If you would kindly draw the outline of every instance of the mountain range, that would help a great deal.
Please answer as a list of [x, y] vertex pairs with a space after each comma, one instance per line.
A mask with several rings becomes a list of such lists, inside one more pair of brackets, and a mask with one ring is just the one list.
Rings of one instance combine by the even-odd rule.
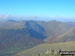
[[74, 36], [75, 32], [75, 23], [73, 22], [62, 22], [54, 20], [46, 22], [44, 21], [32, 21], [34, 20], [26, 21], [28, 20], [24, 21], [18, 21], [12, 20], [8, 20], [6, 21], [0, 21], [0, 55], [2, 56], [6, 55], [4, 56], [8, 55], [7, 56], [11, 54], [17, 53], [21, 51], [26, 50], [40, 44], [45, 44], [43, 43], [47, 44], [45, 43], [49, 44], [62, 42], [66, 42], [75, 41], [75, 34]]

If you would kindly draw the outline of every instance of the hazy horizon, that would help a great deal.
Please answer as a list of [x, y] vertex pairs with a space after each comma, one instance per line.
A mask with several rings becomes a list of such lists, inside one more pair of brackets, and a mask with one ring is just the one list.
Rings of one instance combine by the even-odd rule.
[[26, 20], [31, 21], [29, 20], [38, 21], [47, 21], [45, 22], [55, 20], [57, 21], [66, 22], [75, 22], [75, 18], [71, 18], [59, 17], [46, 17], [34, 16], [18, 16], [6, 15], [0, 15], [0, 21], [6, 21], [11, 20], [22, 21]]

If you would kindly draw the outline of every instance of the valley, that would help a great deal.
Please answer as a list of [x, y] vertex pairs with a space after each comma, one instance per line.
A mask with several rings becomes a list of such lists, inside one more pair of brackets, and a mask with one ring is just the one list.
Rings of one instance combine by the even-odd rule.
[[6, 56], [10, 55], [9, 56], [14, 54], [17, 53], [21, 52], [22, 51], [30, 49], [38, 45], [45, 44], [60, 43], [66, 42], [75, 41], [75, 34], [74, 36], [75, 32], [74, 29], [75, 31], [75, 26], [71, 26], [75, 24], [73, 23], [74, 24], [70, 23], [67, 23], [54, 20], [46, 22], [44, 21], [31, 21], [33, 20], [29, 21], [18, 21], [12, 20], [8, 20], [6, 21], [1, 21], [0, 24], [0, 54], [1, 56], [5, 56], [8, 55]]

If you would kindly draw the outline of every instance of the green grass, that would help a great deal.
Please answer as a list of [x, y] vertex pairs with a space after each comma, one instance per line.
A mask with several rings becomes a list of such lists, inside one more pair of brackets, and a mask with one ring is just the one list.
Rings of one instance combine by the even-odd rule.
[[56, 51], [56, 52], [60, 50], [59, 49], [63, 50], [67, 51], [65, 50], [69, 51], [72, 50], [70, 51], [74, 51], [75, 47], [74, 43], [75, 45], [75, 42], [63, 42], [65, 43], [61, 43], [49, 44], [42, 44], [37, 46], [33, 48], [28, 50], [22, 51], [12, 56], [33, 56], [31, 55], [35, 56], [39, 54], [44, 55], [46, 54], [44, 53], [48, 50], [46, 49], [52, 49]]

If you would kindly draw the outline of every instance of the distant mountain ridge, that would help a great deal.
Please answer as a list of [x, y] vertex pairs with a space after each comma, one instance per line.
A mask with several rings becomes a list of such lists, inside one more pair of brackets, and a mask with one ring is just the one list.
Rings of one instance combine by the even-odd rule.
[[71, 18], [59, 17], [48, 17], [36, 16], [19, 16], [7, 15], [0, 15], [0, 21], [6, 21], [10, 20], [17, 21], [24, 21], [28, 20], [31, 21], [29, 20], [38, 21], [44, 21], [49, 22], [47, 21], [55, 20], [63, 22], [75, 22], [75, 18]]

